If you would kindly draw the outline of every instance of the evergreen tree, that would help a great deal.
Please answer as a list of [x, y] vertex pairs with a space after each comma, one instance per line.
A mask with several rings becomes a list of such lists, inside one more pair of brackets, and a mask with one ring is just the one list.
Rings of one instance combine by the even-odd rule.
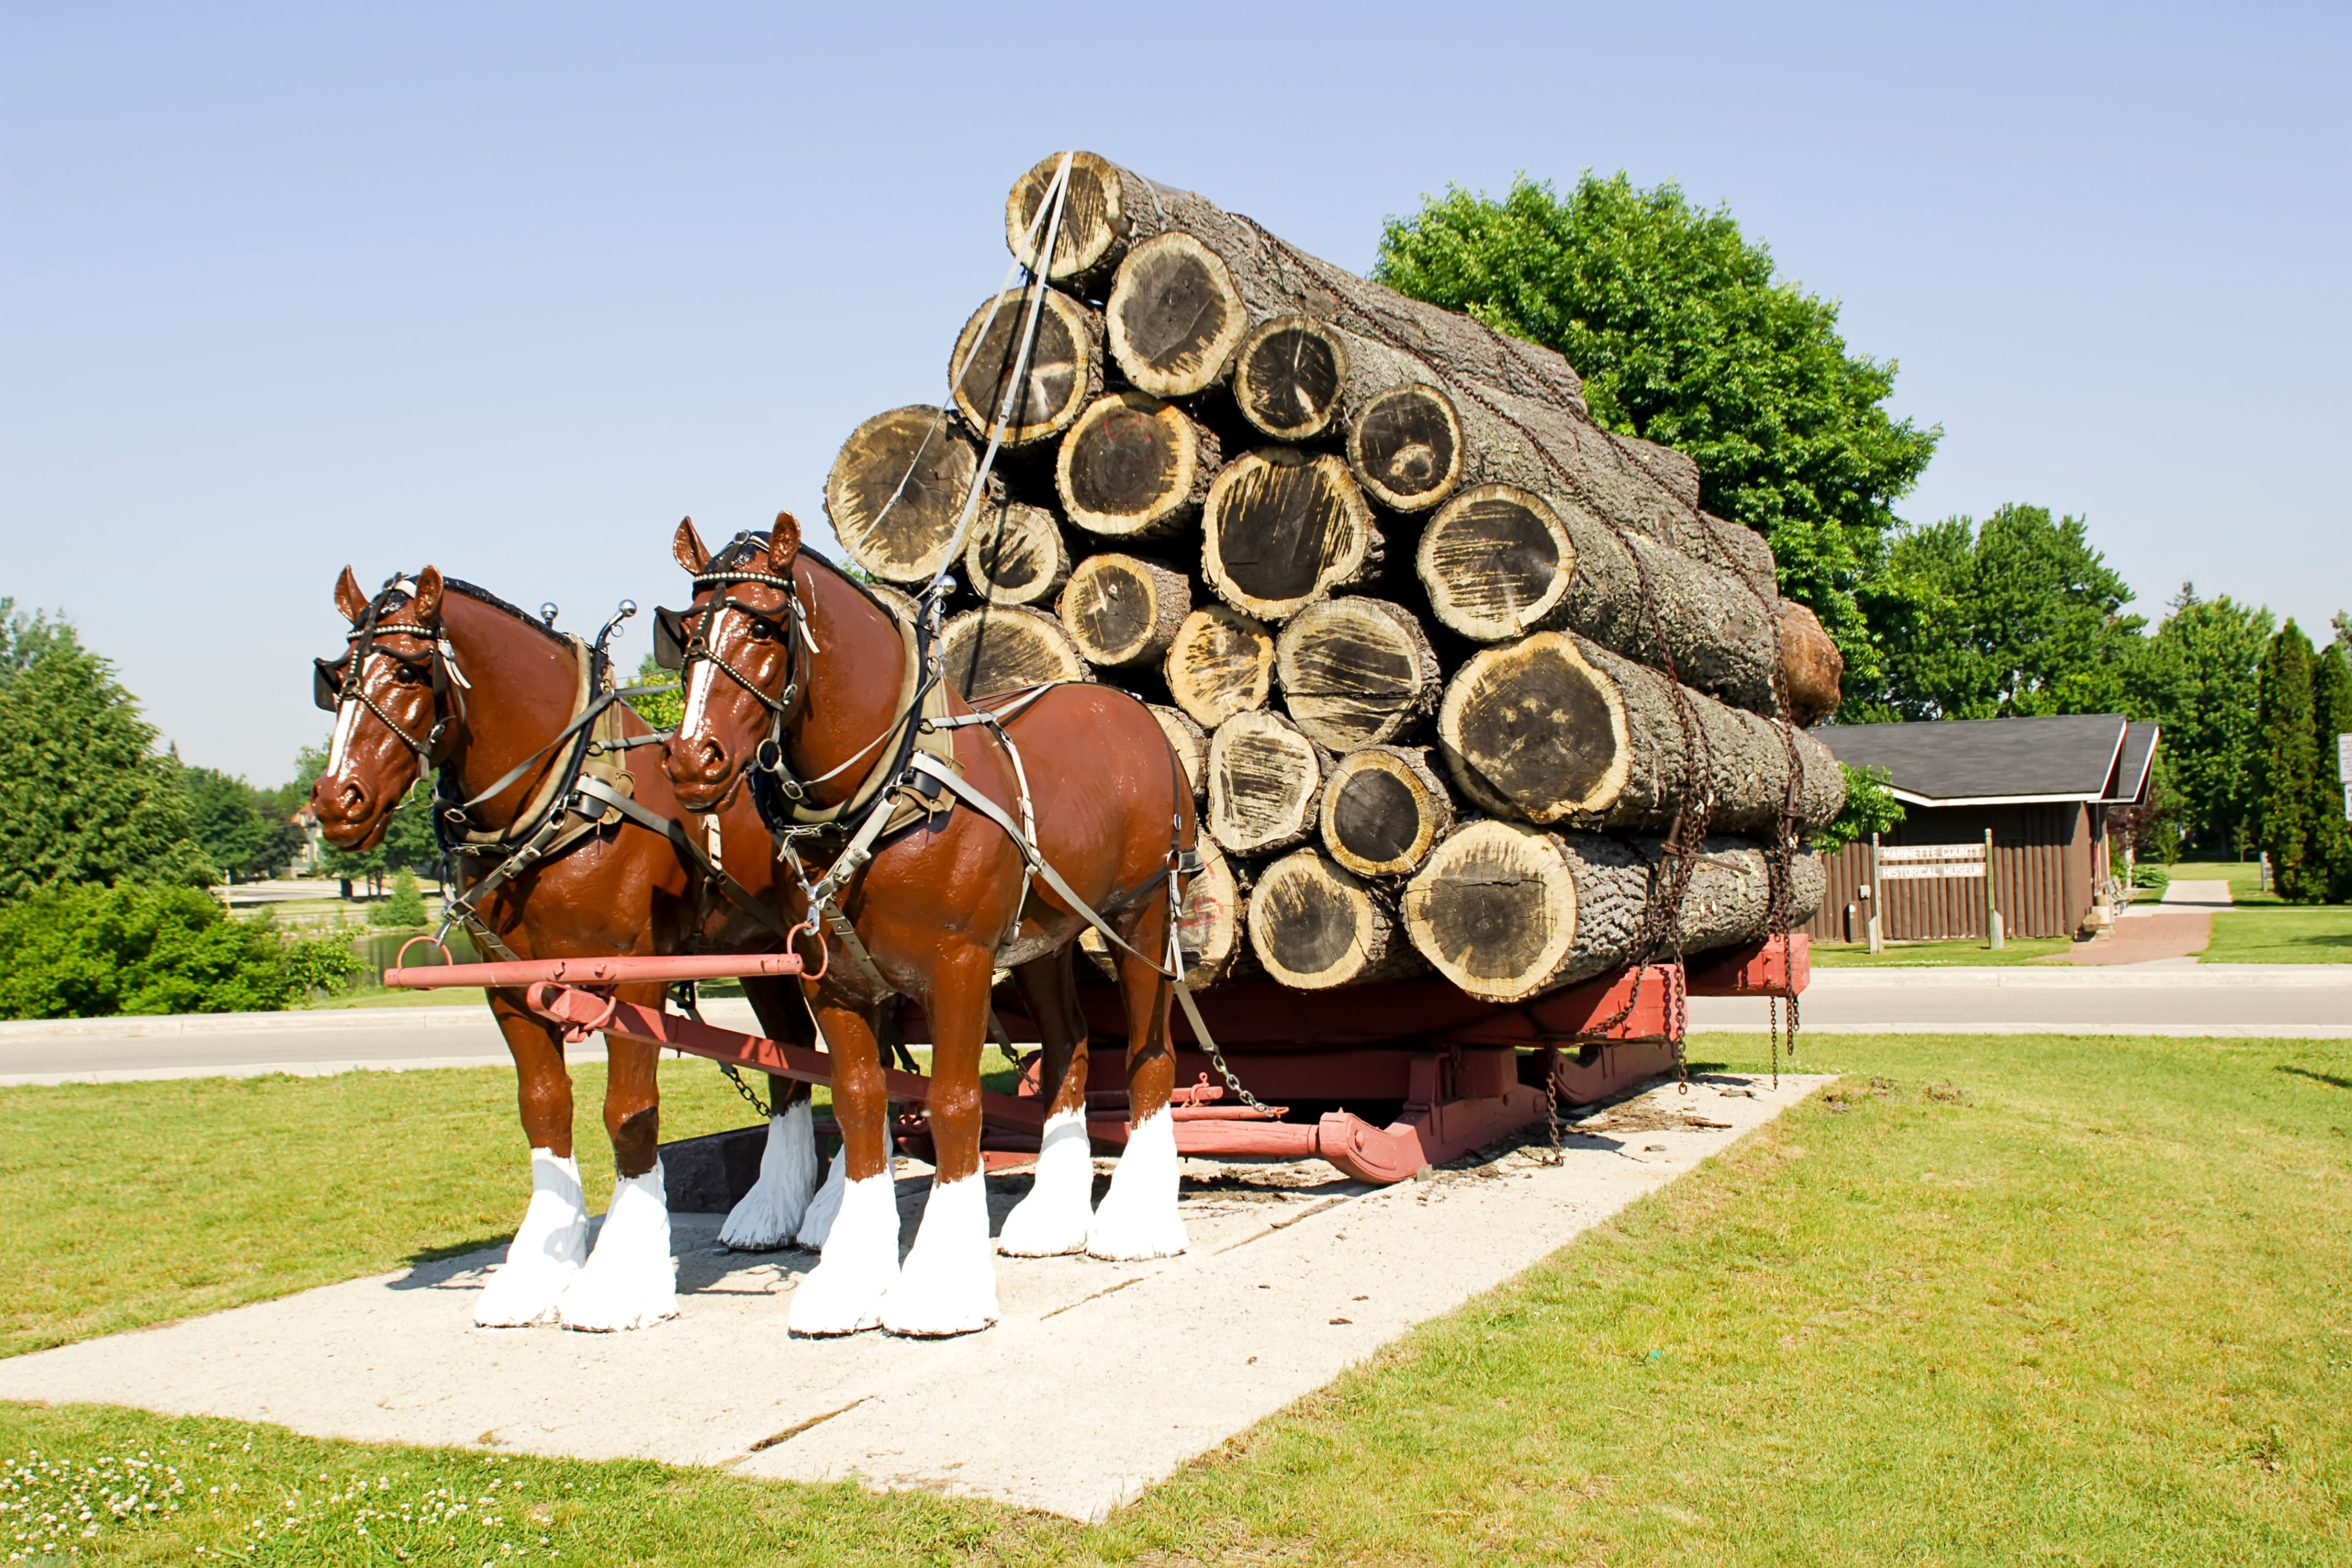
[[2326, 869], [2326, 898], [2330, 903], [2352, 900], [2352, 832], [2347, 832], [2343, 777], [2340, 763], [2339, 737], [2352, 732], [2352, 661], [2347, 661], [2342, 643], [2331, 643], [2315, 660], [2313, 681], [2315, 765], [2311, 806], [2315, 858]]
[[2179, 793], [2179, 821], [2191, 838], [2210, 852], [2235, 854], [2256, 813], [2256, 778], [2262, 744], [2255, 700], [2264, 648], [2274, 634], [2271, 612], [2221, 597], [2203, 599], [2186, 583], [2168, 605], [2168, 616], [2133, 660], [2127, 710], [2136, 718], [2158, 720], [2163, 729], [2158, 761]]
[[135, 881], [204, 886], [214, 874], [194, 836], [187, 796], [176, 761], [153, 750], [157, 731], [142, 718], [136, 701], [115, 679], [110, 662], [82, 647], [70, 624], [15, 612], [13, 601], [0, 599], [0, 900], [53, 884]]
[[2312, 645], [2291, 618], [2269, 645], [2258, 685], [2257, 725], [2262, 745], [2258, 766], [2259, 843], [2270, 858], [2274, 884], [2282, 897], [2293, 901], [2317, 901], [2326, 894], [2326, 864], [2313, 806], [2317, 774]]

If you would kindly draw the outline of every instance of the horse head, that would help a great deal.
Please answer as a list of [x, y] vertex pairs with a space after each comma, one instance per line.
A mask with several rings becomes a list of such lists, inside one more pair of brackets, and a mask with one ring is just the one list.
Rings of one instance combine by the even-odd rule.
[[683, 611], [657, 610], [657, 654], [663, 663], [681, 671], [685, 684], [684, 714], [665, 752], [665, 767], [681, 805], [696, 813], [719, 809], [738, 784], [747, 766], [771, 747], [779, 749], [806, 692], [805, 664], [810, 644], [793, 571], [802, 544], [797, 521], [782, 512], [768, 533], [741, 533], [715, 554], [705, 547], [689, 519], [681, 521], [674, 538], [673, 556], [694, 579], [695, 599]]
[[438, 570], [429, 565], [413, 578], [396, 575], [373, 599], [364, 595], [348, 565], [335, 585], [335, 603], [352, 626], [341, 659], [315, 661], [314, 700], [336, 717], [326, 768], [312, 787], [310, 804], [326, 840], [341, 849], [363, 849], [380, 841], [394, 808], [419, 777], [436, 761], [450, 722], [441, 618], [445, 584]]

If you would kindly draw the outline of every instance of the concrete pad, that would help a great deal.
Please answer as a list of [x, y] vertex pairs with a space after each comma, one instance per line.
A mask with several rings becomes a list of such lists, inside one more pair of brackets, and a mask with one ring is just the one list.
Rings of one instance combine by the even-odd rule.
[[[2224, 879], [2177, 879], [2169, 882], [2156, 907], [2167, 912], [2181, 910], [2225, 910], [2235, 907], [2230, 883]], [[2136, 912], [2140, 906], [2135, 906], [2131, 912]]]
[[[1183, 1205], [1193, 1251], [1180, 1258], [1112, 1265], [1078, 1258], [997, 1260], [1003, 1320], [989, 1332], [950, 1342], [789, 1339], [784, 1300], [815, 1259], [801, 1252], [737, 1255], [714, 1248], [718, 1216], [678, 1217], [681, 1318], [635, 1334], [472, 1329], [472, 1301], [497, 1254], [477, 1254], [169, 1325], [0, 1362], [0, 1399], [100, 1402], [277, 1423], [316, 1436], [725, 1466], [744, 1474], [973, 1495], [1097, 1520], [1206, 1449], [1328, 1382], [1412, 1327], [1493, 1288], [1828, 1083], [1829, 1078], [1703, 1079], [1684, 1097], [1668, 1085], [1574, 1122], [1557, 1166], [1526, 1145], [1388, 1189], [1365, 1189], [1318, 1162], [1276, 1165], [1186, 1161]], [[911, 1245], [925, 1184], [919, 1173], [899, 1182], [903, 1243]], [[1027, 1183], [992, 1178], [991, 1219], [999, 1225]]]

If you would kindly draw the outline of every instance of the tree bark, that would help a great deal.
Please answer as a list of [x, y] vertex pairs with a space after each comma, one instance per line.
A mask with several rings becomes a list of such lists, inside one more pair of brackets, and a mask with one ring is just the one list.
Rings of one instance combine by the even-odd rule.
[[1697, 562], [1635, 532], [1611, 530], [1576, 502], [1501, 484], [1486, 484], [1457, 494], [1424, 529], [1416, 551], [1416, 568], [1438, 623], [1475, 641], [1496, 644], [1540, 629], [1570, 628], [1631, 658], [1660, 666], [1659, 631], [1681, 680], [1738, 706], [1769, 714], [1776, 707], [1772, 626], [1750, 585], [1727, 570]]
[[1142, 391], [1161, 397], [1188, 397], [1223, 381], [1230, 372], [1233, 351], [1249, 330], [1250, 316], [1222, 259], [1206, 244], [1188, 234], [1171, 231], [1136, 244], [1119, 266], [1106, 310], [1107, 337], [1112, 355], [1130, 383]]
[[1027, 606], [989, 606], [951, 616], [942, 628], [942, 654], [948, 681], [968, 698], [1054, 681], [1089, 681], [1094, 679], [1087, 661], [1058, 618]]
[[1068, 577], [1073, 562], [1056, 519], [1043, 508], [1010, 501], [983, 509], [976, 518], [962, 557], [966, 576], [973, 592], [991, 604], [1002, 605], [1043, 605], [1052, 601]]
[[1304, 840], [1317, 826], [1320, 789], [1328, 757], [1311, 740], [1283, 716], [1261, 710], [1238, 714], [1219, 726], [1212, 737], [1209, 757], [1207, 824], [1211, 836], [1230, 853], [1257, 857], [1289, 847]]
[[1843, 656], [1811, 608], [1785, 598], [1779, 603], [1779, 636], [1781, 664], [1792, 721], [1805, 729], [1836, 710], [1842, 701]]
[[[878, 579], [905, 584], [926, 584], [949, 563], [954, 531], [978, 462], [978, 452], [958, 417], [935, 406], [915, 405], [891, 410], [861, 423], [839, 450], [827, 477], [824, 505], [849, 563]], [[991, 474], [984, 506], [1001, 501], [1002, 484]]]
[[1672, 685], [1664, 677], [1569, 633], [1545, 632], [1474, 655], [1450, 682], [1439, 711], [1440, 749], [1454, 782], [1470, 802], [1486, 811], [1547, 825], [1619, 832], [1665, 830], [1701, 779], [1713, 790], [1712, 826], [1727, 832], [1772, 833], [1789, 790], [1791, 750], [1798, 768], [1795, 805], [1800, 831], [1811, 831], [1833, 818], [1843, 804], [1843, 777], [1830, 752], [1811, 737], [1688, 690], [1689, 740]]
[[1213, 591], [1231, 606], [1263, 620], [1278, 623], [1334, 589], [1374, 576], [1381, 561], [1382, 541], [1363, 494], [1341, 458], [1284, 447], [1253, 450], [1225, 466], [1212, 488], [1202, 515], [1202, 575]]
[[1350, 752], [1335, 763], [1325, 784], [1319, 815], [1321, 841], [1333, 858], [1351, 872], [1366, 878], [1403, 876], [1415, 870], [1454, 827], [1453, 800], [1424, 750], [1377, 744]]
[[1250, 945], [1269, 977], [1297, 989], [1320, 990], [1409, 974], [1426, 967], [1400, 926], [1393, 895], [1367, 883], [1316, 850], [1307, 847], [1284, 857], [1260, 871], [1249, 903], [1247, 924]]
[[1177, 406], [1138, 392], [1119, 392], [1102, 397], [1084, 411], [1060, 446], [1055, 467], [1056, 486], [1067, 517], [1075, 525], [1097, 535], [1126, 540], [1173, 533], [1198, 517], [1222, 458], [1216, 437]]
[[1435, 654], [1420, 622], [1403, 606], [1375, 598], [1351, 596], [1314, 602], [1292, 618], [1276, 639], [1276, 674], [1289, 717], [1313, 740], [1335, 752], [1385, 742], [1410, 732], [1437, 709], [1443, 679]]
[[[1011, 449], [1049, 439], [1068, 429], [1102, 389], [1104, 322], [1099, 312], [1061, 292], [1048, 289], [1021, 392], [1014, 400], [1002, 445]], [[979, 307], [960, 333], [949, 365], [953, 403], [969, 427], [984, 438], [997, 417], [1016, 364], [1030, 308], [1025, 290], [1015, 289]]]
[[1162, 658], [1191, 608], [1192, 585], [1184, 576], [1165, 567], [1128, 555], [1107, 553], [1089, 557], [1075, 569], [1057, 603], [1059, 618], [1088, 662], [1112, 669], [1145, 666]]
[[1162, 666], [1169, 689], [1177, 704], [1196, 722], [1211, 731], [1238, 714], [1265, 707], [1271, 694], [1276, 640], [1261, 622], [1218, 605], [1194, 609], [1181, 625]]
[[1160, 725], [1181, 769], [1185, 781], [1196, 801], [1202, 799], [1206, 789], [1208, 733], [1180, 708], [1159, 704], [1146, 704]]
[[1179, 915], [1180, 943], [1187, 962], [1185, 984], [1193, 992], [1256, 971], [1257, 963], [1248, 940], [1246, 921], [1251, 884], [1249, 868], [1228, 856], [1213, 840], [1203, 837], [1198, 846], [1204, 868], [1187, 883]]
[[[1507, 1004], [1607, 972], [1638, 958], [1658, 844], [1544, 832], [1516, 824], [1489, 820], [1465, 824], [1435, 850], [1405, 889], [1400, 910], [1409, 938], [1426, 960], [1460, 988], [1483, 999]], [[1710, 841], [1692, 874], [1681, 909], [1682, 947], [1688, 953], [1760, 940], [1769, 926], [1769, 867], [1764, 850], [1736, 840]], [[1801, 926], [1817, 910], [1825, 879], [1820, 858], [1807, 851], [1791, 857], [1790, 927]]]

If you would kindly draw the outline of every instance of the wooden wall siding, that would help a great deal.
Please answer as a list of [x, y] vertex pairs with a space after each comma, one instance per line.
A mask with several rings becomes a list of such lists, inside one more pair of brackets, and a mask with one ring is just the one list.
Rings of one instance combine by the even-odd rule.
[[[1881, 841], [1887, 846], [1979, 843], [1988, 826], [1993, 830], [1996, 886], [2006, 934], [2021, 938], [2070, 935], [2081, 927], [2091, 907], [2095, 856], [2104, 849], [2104, 811], [2101, 807], [2069, 803], [1974, 808], [1910, 808], [1904, 823]], [[1984, 938], [1983, 882], [1972, 878], [1892, 881], [1883, 887], [1882, 932], [1889, 941]], [[1848, 847], [1827, 860], [1827, 889], [1821, 910], [1806, 929], [1816, 941], [1846, 942], [1845, 908], [1857, 904], [1853, 941], [1862, 942], [1868, 906], [1856, 897], [1870, 877], [1870, 847], [1866, 842]]]

